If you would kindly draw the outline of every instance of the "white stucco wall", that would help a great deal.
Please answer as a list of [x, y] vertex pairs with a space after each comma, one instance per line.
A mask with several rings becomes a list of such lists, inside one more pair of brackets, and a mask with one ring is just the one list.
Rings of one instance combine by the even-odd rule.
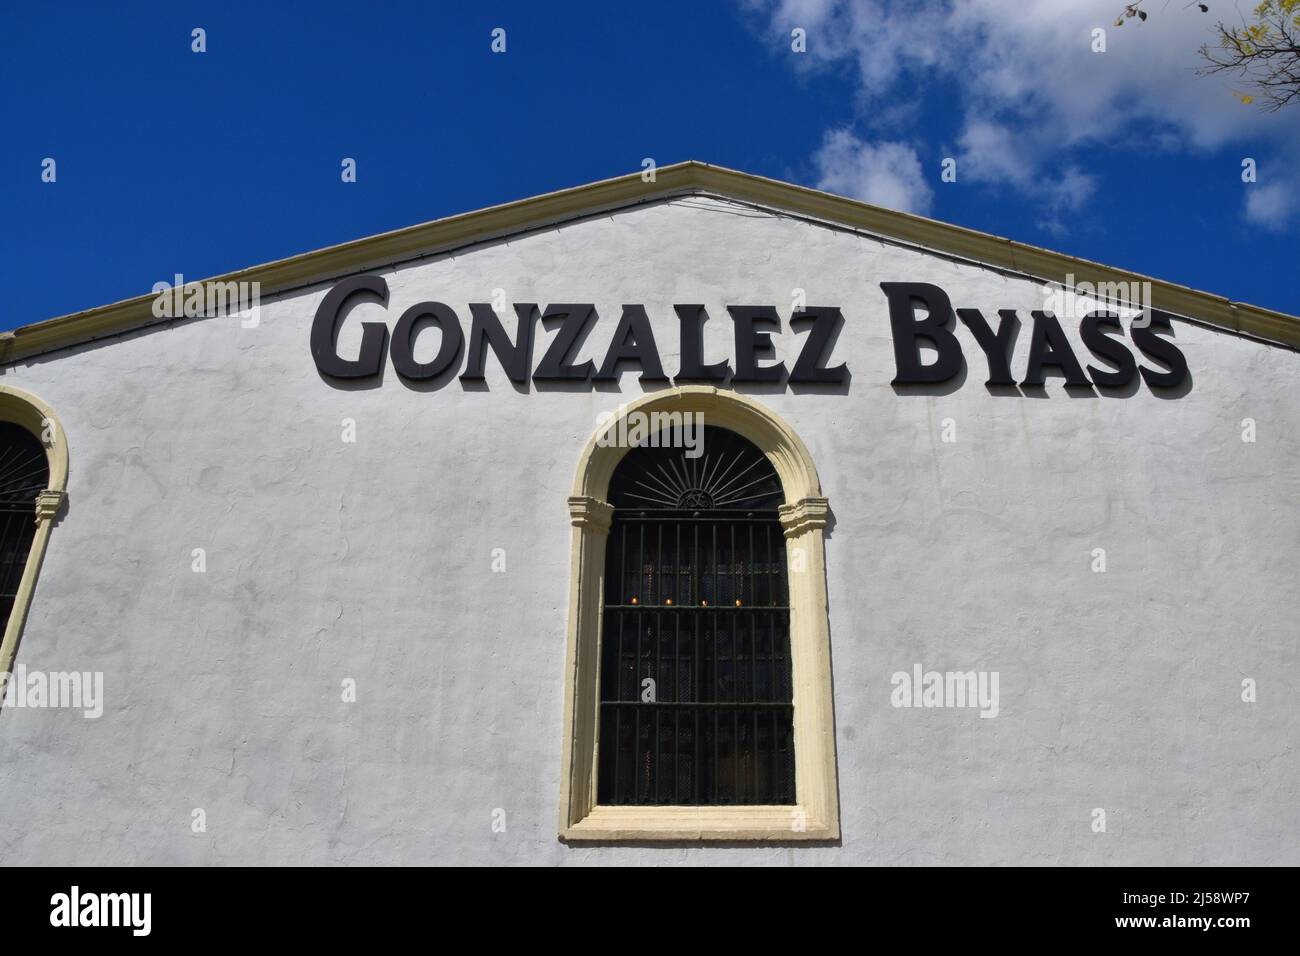
[[[961, 307], [1023, 310], [1014, 372], [1024, 371], [1029, 310], [1043, 306], [1036, 283], [712, 199], [694, 199], [638, 208], [387, 272], [390, 308], [361, 304], [347, 320], [346, 349], [362, 319], [387, 319], [424, 298], [452, 304], [468, 332], [470, 301], [595, 301], [601, 316], [579, 357], [601, 359], [625, 301], [645, 304], [669, 375], [677, 369], [677, 302], [709, 306], [708, 358], [734, 357], [726, 304], [775, 304], [788, 320], [792, 288], [806, 288], [809, 305], [840, 305], [847, 320], [833, 355], [853, 372], [848, 394], [748, 391], [788, 420], [811, 449], [836, 520], [826, 545], [843, 838], [841, 847], [569, 847], [556, 841], [570, 532], [565, 500], [579, 453], [599, 414], [642, 392], [632, 371], [617, 391], [514, 390], [490, 355], [488, 390], [412, 390], [388, 368], [380, 387], [347, 390], [322, 382], [308, 351], [311, 317], [330, 283], [265, 305], [255, 330], [232, 319], [198, 320], [63, 352], [5, 371], [2, 381], [38, 393], [63, 417], [71, 458], [68, 511], [54, 530], [17, 661], [29, 669], [103, 671], [106, 712], [96, 721], [68, 709], [0, 712], [0, 862], [35, 864], [779, 862], [802, 863], [1300, 864], [1298, 545], [1300, 541], [1300, 354], [1182, 322], [1175, 328], [1194, 381], [1186, 396], [1072, 397], [1052, 378], [1043, 398], [988, 393], [982, 352], [959, 326], [970, 374], [948, 394], [897, 394], [882, 281], [931, 281]], [[919, 663], [932, 670], [998, 670], [1001, 714], [892, 708], [890, 675]], [[789, 366], [803, 340], [786, 329], [777, 346]], [[493, 548], [506, 549], [507, 573], [490, 572]], [[1106, 549], [1108, 573], [1091, 572], [1093, 548]], [[342, 679], [357, 680], [358, 702], [341, 702]], [[191, 571], [192, 549], [207, 549], [207, 573]], [[1242, 679], [1258, 681], [1258, 702], [1241, 701]], [[341, 441], [342, 419], [356, 419], [357, 443]], [[1259, 440], [1244, 444], [1239, 423], [1255, 419]], [[208, 831], [191, 833], [192, 809], [204, 808]], [[942, 419], [954, 419], [958, 441], [940, 442]], [[1107, 833], [1090, 830], [1096, 807], [1107, 810]], [[507, 832], [492, 832], [493, 808], [506, 810]], [[538, 327], [534, 364], [551, 335]]]

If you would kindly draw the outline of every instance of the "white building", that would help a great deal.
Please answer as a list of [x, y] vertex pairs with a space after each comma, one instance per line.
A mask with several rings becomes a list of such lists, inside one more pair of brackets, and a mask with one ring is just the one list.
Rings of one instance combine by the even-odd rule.
[[[0, 861], [25, 864], [754, 862], [916, 864], [1295, 864], [1300, 861], [1300, 770], [1296, 758], [1300, 512], [1300, 319], [994, 237], [715, 167], [688, 163], [470, 213], [249, 269], [214, 281], [260, 283], [259, 307], [244, 315], [209, 315], [211, 283], [41, 322], [0, 336], [6, 601], [11, 605], [0, 670], [12, 672], [0, 726]], [[670, 421], [684, 425], [672, 447], [626, 448]]]

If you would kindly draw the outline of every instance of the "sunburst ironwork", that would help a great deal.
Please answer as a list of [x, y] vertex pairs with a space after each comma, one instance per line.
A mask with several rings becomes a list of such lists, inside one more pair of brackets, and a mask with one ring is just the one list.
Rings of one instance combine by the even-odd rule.
[[771, 463], [759, 449], [742, 436], [722, 428], [704, 426], [699, 444], [690, 449], [680, 443], [670, 448], [673, 432], [665, 431], [630, 451], [620, 464], [611, 483], [610, 498], [616, 508], [632, 509], [705, 510], [774, 510], [782, 501], [780, 481]]

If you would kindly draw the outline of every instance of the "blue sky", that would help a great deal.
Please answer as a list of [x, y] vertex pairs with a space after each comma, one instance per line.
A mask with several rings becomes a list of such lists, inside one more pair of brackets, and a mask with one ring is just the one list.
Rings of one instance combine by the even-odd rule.
[[[434, 218], [640, 169], [645, 156], [663, 164], [691, 158], [841, 192], [1300, 315], [1296, 243], [1300, 109], [1272, 115], [1239, 104], [1228, 81], [1194, 76], [1195, 50], [1213, 22], [1176, 2], [1147, 2], [1151, 18], [1116, 30], [1114, 0], [831, 1], [739, 2], [663, 2], [649, 6], [588, 3], [184, 3], [20, 5], [9, 9], [0, 39], [0, 111], [4, 124], [0, 193], [6, 294], [0, 327], [8, 328], [138, 295], [179, 272], [192, 280]], [[341, 158], [357, 159], [357, 183], [340, 182]], [[192, 28], [206, 29], [207, 53], [191, 53]], [[945, 157], [957, 159], [957, 183], [939, 180]], [[1242, 158], [1255, 159], [1258, 182], [1241, 182]], [[1091, 50], [1093, 27], [1108, 29], [1105, 53]], [[506, 29], [506, 53], [489, 49], [495, 27]], [[55, 158], [57, 181], [41, 182], [44, 158]], [[807, 51], [792, 50], [793, 29], [805, 31]]]

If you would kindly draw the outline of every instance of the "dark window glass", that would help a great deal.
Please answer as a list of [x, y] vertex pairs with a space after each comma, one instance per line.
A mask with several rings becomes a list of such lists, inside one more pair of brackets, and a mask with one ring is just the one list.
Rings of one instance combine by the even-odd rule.
[[699, 456], [689, 458], [684, 448], [638, 446], [625, 456], [611, 480], [610, 501], [616, 507], [607, 548], [603, 625], [598, 802], [603, 805], [786, 805], [795, 803], [788, 592], [785, 541], [775, 510], [782, 500], [781, 484], [769, 461], [751, 442], [728, 430], [707, 427]]
[[38, 439], [25, 429], [12, 423], [0, 422], [0, 626], [7, 625], [35, 532], [36, 499], [38, 494], [47, 488], [49, 474], [46, 454]]

